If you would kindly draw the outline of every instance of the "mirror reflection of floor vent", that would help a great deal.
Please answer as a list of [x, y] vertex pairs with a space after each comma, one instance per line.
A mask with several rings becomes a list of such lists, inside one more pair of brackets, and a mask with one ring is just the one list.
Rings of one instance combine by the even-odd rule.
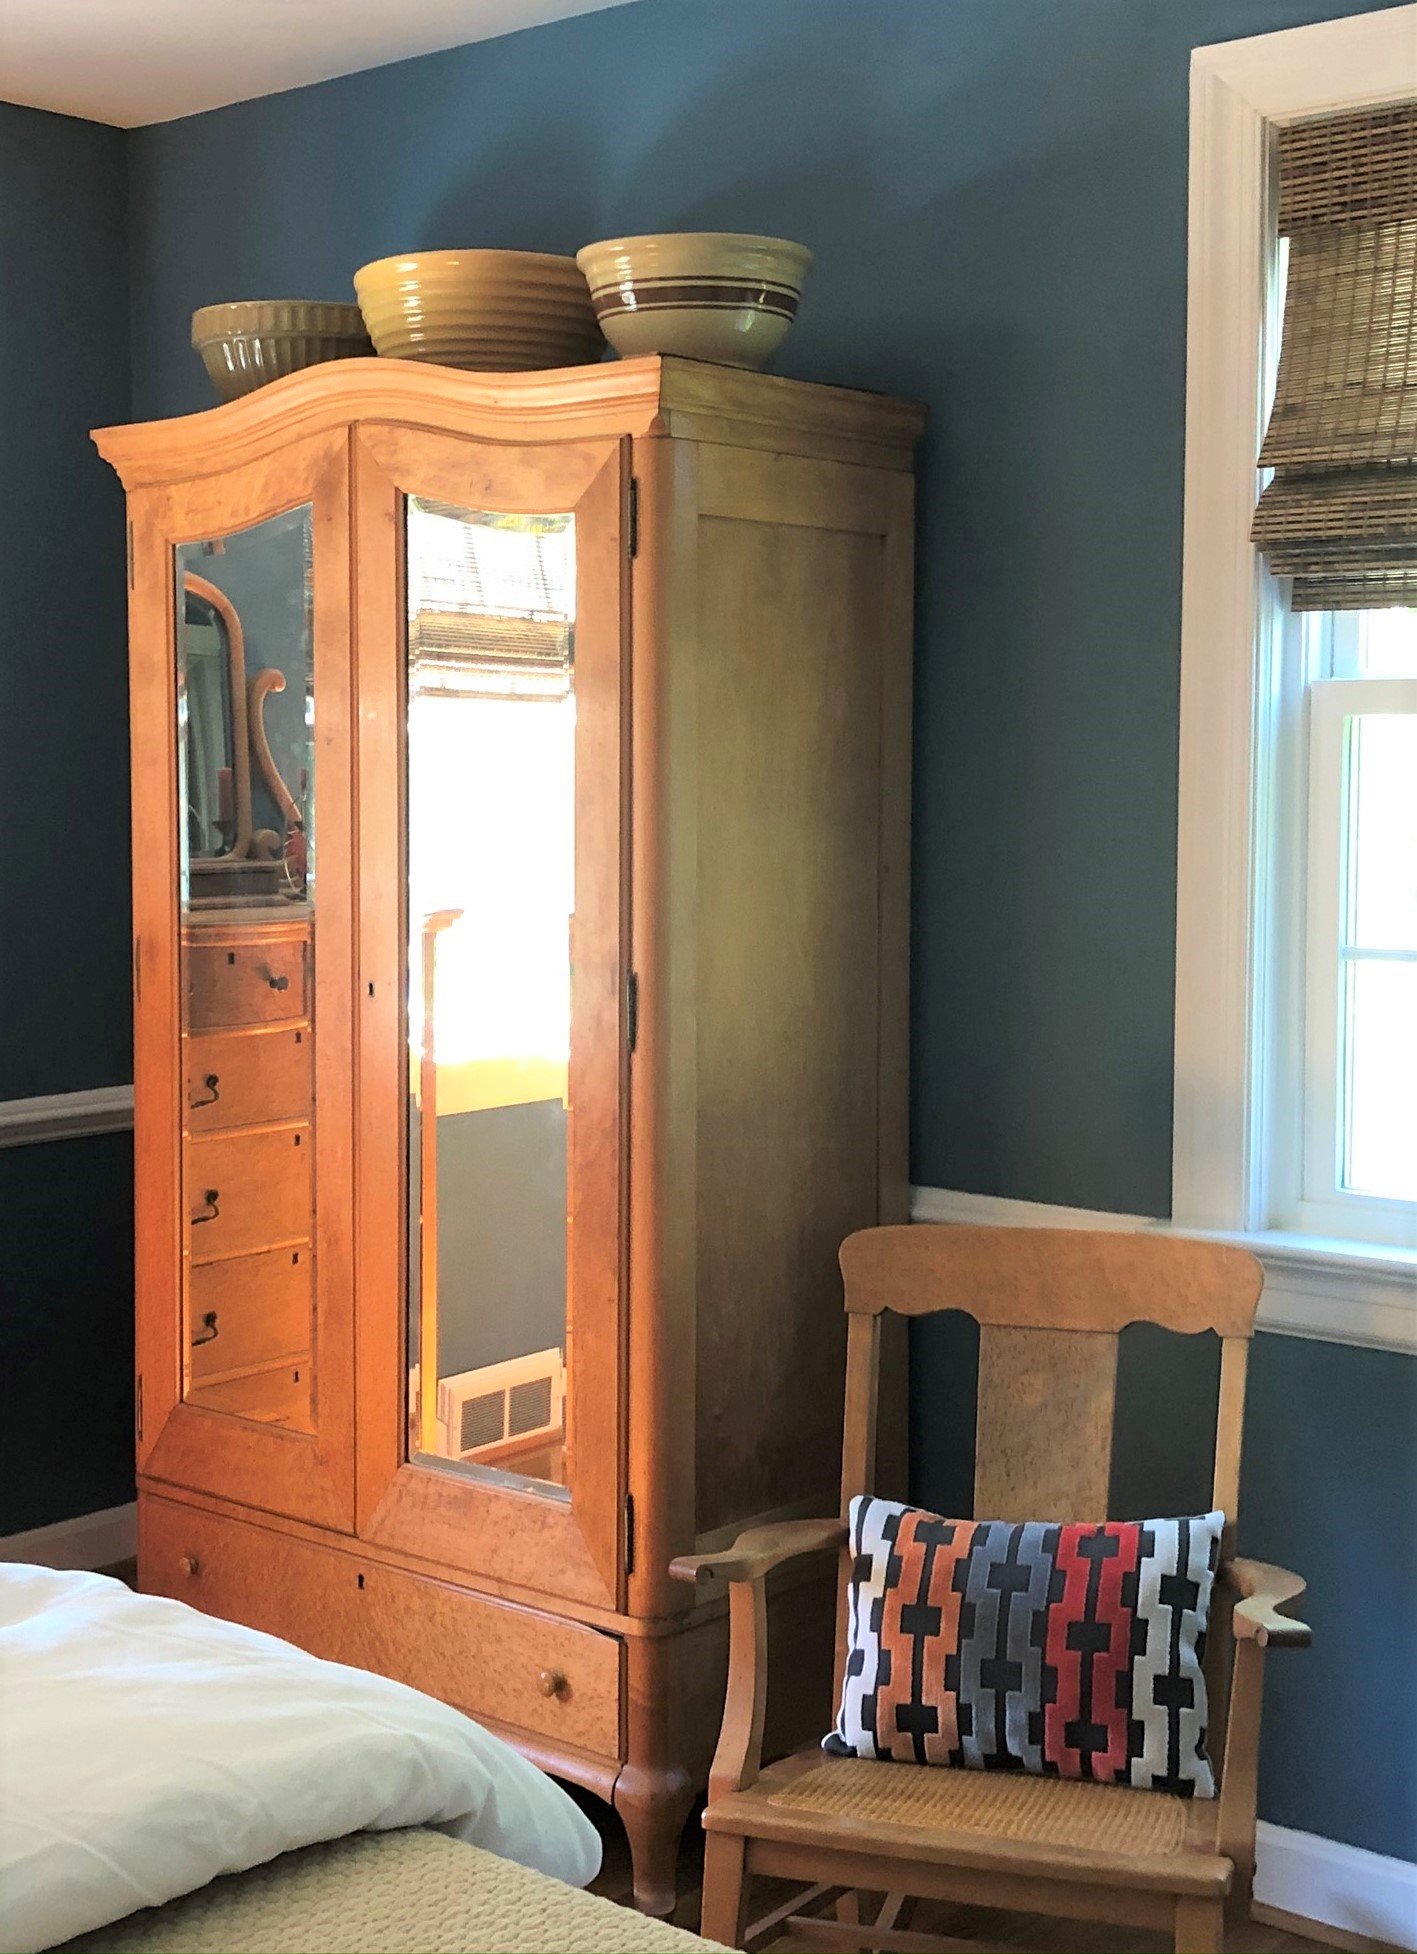
[[459, 1438], [459, 1450], [465, 1455], [485, 1445], [499, 1442], [508, 1435], [506, 1428], [506, 1410], [507, 1394], [498, 1392], [464, 1399], [461, 1404]]
[[513, 1386], [508, 1395], [507, 1427], [509, 1436], [523, 1436], [529, 1433], [546, 1430], [550, 1427], [553, 1391], [551, 1376], [544, 1376], [534, 1381]]
[[441, 1454], [446, 1457], [483, 1460], [561, 1437], [565, 1386], [563, 1352], [557, 1347], [498, 1364], [481, 1367], [439, 1380], [436, 1392]]

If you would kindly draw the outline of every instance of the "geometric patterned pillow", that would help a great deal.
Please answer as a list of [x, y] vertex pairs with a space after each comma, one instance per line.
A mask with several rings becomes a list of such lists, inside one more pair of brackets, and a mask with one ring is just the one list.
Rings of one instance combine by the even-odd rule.
[[850, 1510], [850, 1538], [855, 1561], [849, 1593], [848, 1657], [837, 1723], [822, 1747], [832, 1754], [1125, 1783], [1205, 1799], [1216, 1794], [1206, 1747], [1207, 1702], [1201, 1663], [1224, 1516], [1218, 1512], [1187, 1518], [1071, 1525], [952, 1520], [892, 1501], [858, 1496]]

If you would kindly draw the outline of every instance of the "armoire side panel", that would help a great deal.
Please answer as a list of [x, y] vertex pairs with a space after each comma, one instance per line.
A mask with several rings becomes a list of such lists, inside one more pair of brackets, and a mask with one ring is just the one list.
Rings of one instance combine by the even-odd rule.
[[[701, 1536], [763, 1512], [811, 1505], [833, 1510], [840, 1464], [844, 1326], [836, 1253], [845, 1234], [878, 1218], [878, 880], [882, 680], [877, 631], [884, 604], [885, 538], [869, 529], [811, 525], [800, 505], [783, 521], [704, 514], [697, 533], [698, 916], [697, 921], [697, 1529]], [[840, 503], [840, 484], [866, 472], [817, 463]]]

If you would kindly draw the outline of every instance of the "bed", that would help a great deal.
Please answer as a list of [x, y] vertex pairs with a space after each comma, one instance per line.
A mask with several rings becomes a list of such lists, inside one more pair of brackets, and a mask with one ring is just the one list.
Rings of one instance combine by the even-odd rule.
[[51, 1948], [214, 1950], [459, 1950], [688, 1949], [704, 1943], [579, 1891], [598, 1871], [601, 1844], [593, 1826], [562, 1789], [509, 1747], [449, 1706], [388, 1679], [319, 1660], [279, 1640], [99, 1577], [12, 1564], [0, 1564], [0, 1945], [11, 1954]]
[[311, 1954], [488, 1954], [702, 1954], [718, 1945], [430, 1830], [417, 1829], [378, 1834], [361, 1834], [304, 1849], [93, 1933], [64, 1943], [54, 1954]]

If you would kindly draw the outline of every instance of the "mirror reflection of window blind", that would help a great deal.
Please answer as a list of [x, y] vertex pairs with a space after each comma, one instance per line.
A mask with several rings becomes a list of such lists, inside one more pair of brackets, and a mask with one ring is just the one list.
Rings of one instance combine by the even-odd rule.
[[407, 505], [408, 625], [411, 686], [420, 696], [565, 698], [571, 689], [575, 607], [574, 520], [571, 515], [533, 516], [472, 512], [427, 498], [410, 498]]
[[1369, 609], [1417, 604], [1417, 101], [1283, 129], [1279, 137], [1279, 231], [1288, 241], [1287, 281], [1276, 397], [1258, 463], [1276, 472], [1259, 501], [1252, 532], [1275, 574], [1294, 577], [1293, 607], [1298, 610]]

